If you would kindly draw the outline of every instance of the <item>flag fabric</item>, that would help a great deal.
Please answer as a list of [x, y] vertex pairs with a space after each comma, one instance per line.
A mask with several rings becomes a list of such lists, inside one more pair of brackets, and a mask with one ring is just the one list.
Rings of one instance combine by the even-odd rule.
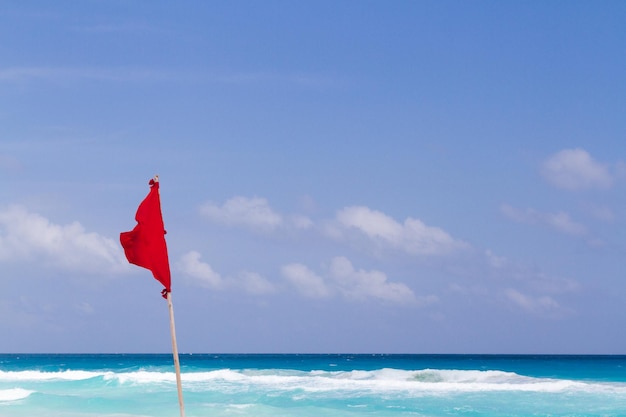
[[148, 194], [138, 207], [135, 218], [137, 224], [132, 231], [120, 233], [120, 241], [125, 253], [127, 260], [131, 263], [150, 270], [155, 278], [165, 287], [162, 294], [165, 298], [171, 290], [171, 279], [167, 249], [165, 238], [165, 232], [161, 209], [158, 177], [149, 181], [150, 189]]

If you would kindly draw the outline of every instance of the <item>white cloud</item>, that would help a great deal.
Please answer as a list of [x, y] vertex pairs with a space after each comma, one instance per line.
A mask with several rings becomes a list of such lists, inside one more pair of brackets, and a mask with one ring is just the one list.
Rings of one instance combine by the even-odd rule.
[[610, 188], [613, 184], [614, 179], [609, 170], [609, 167], [594, 160], [588, 152], [579, 148], [574, 149], [566, 149], [557, 153], [544, 162], [542, 169], [542, 174], [550, 183], [559, 188], [571, 190], [577, 190], [593, 188]]
[[543, 316], [557, 317], [567, 313], [567, 309], [565, 309], [556, 301], [552, 297], [544, 295], [540, 296], [531, 296], [514, 289], [510, 288], [504, 291], [506, 298], [516, 306], [527, 312]]
[[228, 200], [221, 206], [208, 202], [202, 205], [199, 210], [202, 215], [215, 222], [231, 226], [237, 226], [246, 227], [254, 230], [267, 232], [282, 228], [290, 228], [300, 230], [305, 230], [313, 227], [313, 221], [309, 218], [303, 215], [298, 215], [284, 216], [272, 209], [266, 199], [257, 197], [251, 198], [237, 196]]
[[502, 268], [507, 265], [507, 260], [505, 257], [501, 257], [494, 254], [491, 250], [487, 249], [486, 251], [485, 249], [485, 255], [487, 259], [488, 264], [492, 267], [497, 269]]
[[222, 277], [212, 269], [210, 265], [200, 261], [201, 255], [195, 251], [191, 251], [182, 256], [179, 265], [182, 272], [193, 279], [195, 283], [203, 287], [213, 289], [218, 289], [222, 287], [224, 283]]
[[353, 227], [358, 229], [371, 238], [379, 238], [398, 246], [402, 243], [404, 230], [402, 225], [397, 222], [392, 218], [379, 211], [371, 210], [369, 208], [361, 206], [351, 206], [343, 209], [337, 213], [337, 218], [342, 225], [346, 227]]
[[582, 235], [586, 234], [587, 230], [585, 226], [579, 223], [573, 221], [570, 217], [568, 213], [562, 212], [556, 213], [548, 213], [544, 214], [545, 219], [546, 223], [555, 229], [564, 233], [572, 235]]
[[239, 282], [243, 289], [249, 293], [258, 295], [269, 294], [276, 292], [276, 287], [271, 282], [264, 278], [260, 274], [253, 272], [245, 271], [240, 274]]
[[41, 259], [44, 263], [68, 270], [97, 273], [122, 271], [128, 267], [119, 243], [95, 233], [86, 232], [80, 223], [76, 222], [66, 225], [58, 225], [51, 222], [39, 214], [28, 212], [24, 207], [14, 206], [0, 212], [0, 261], [7, 261]]
[[283, 224], [283, 219], [281, 215], [273, 211], [266, 200], [262, 198], [248, 198], [239, 196], [227, 200], [221, 207], [209, 202], [200, 207], [200, 213], [212, 220], [216, 222], [228, 225], [236, 225], [248, 227], [256, 229], [267, 230], [275, 229]]
[[[465, 242], [455, 239], [442, 229], [425, 225], [420, 219], [407, 218], [402, 224], [383, 213], [363, 206], [353, 206], [344, 208], [338, 212], [336, 217], [340, 226], [346, 229], [355, 229], [377, 243], [415, 255], [441, 255], [469, 247]], [[341, 236], [341, 230], [331, 230], [335, 235]]]
[[375, 271], [355, 270], [351, 262], [346, 257], [337, 257], [332, 260], [330, 267], [330, 274], [339, 291], [346, 297], [361, 300], [372, 298], [395, 303], [411, 303], [417, 301], [412, 289], [401, 283], [389, 282], [386, 275], [379, 271]]
[[177, 265], [181, 272], [191, 280], [188, 280], [191, 284], [213, 290], [220, 290], [237, 288], [256, 295], [261, 295], [273, 293], [277, 290], [274, 284], [269, 281], [256, 272], [243, 271], [235, 278], [223, 277], [211, 267], [208, 263], [201, 261], [201, 256], [199, 252], [195, 251], [190, 251], [181, 257]]
[[587, 228], [583, 225], [572, 220], [568, 213], [564, 212], [552, 213], [545, 213], [529, 208], [525, 210], [521, 210], [505, 204], [501, 205], [501, 212], [510, 219], [521, 223], [534, 224], [544, 224], [562, 233], [577, 236], [581, 236], [587, 234]]
[[291, 223], [296, 229], [303, 229], [301, 230], [309, 229], [314, 226], [313, 225], [313, 221], [309, 218], [305, 216], [301, 215], [294, 215], [290, 217]]
[[303, 295], [312, 298], [325, 298], [331, 296], [331, 291], [322, 278], [316, 274], [304, 265], [296, 263], [282, 266], [281, 270], [283, 275], [292, 286]]
[[88, 315], [92, 315], [95, 311], [94, 307], [89, 303], [85, 302], [79, 302], [74, 305], [74, 310], [81, 314]]
[[350, 261], [344, 257], [336, 257], [331, 261], [326, 278], [322, 277], [304, 265], [295, 263], [287, 265], [282, 268], [282, 273], [285, 279], [297, 290], [303, 295], [313, 298], [327, 298], [338, 294], [347, 299], [363, 301], [371, 299], [399, 304], [413, 304], [424, 305], [437, 302], [438, 298], [434, 296], [417, 297], [409, 287], [402, 283], [390, 282], [383, 272], [374, 270], [370, 271], [355, 269]]
[[[438, 298], [433, 296], [417, 297], [409, 287], [402, 283], [390, 282], [385, 274], [377, 270], [368, 271], [355, 269], [350, 261], [344, 257], [337, 257], [332, 260], [325, 276], [319, 275], [303, 264], [295, 263], [284, 265], [281, 269], [281, 273], [285, 282], [303, 296], [311, 298], [329, 298], [340, 295], [347, 299], [362, 301], [372, 299], [400, 304], [410, 304], [425, 305], [437, 302]], [[252, 294], [261, 295], [276, 293], [280, 288], [257, 273], [246, 271], [242, 272], [235, 278], [224, 278], [212, 269], [210, 265], [201, 261], [201, 255], [195, 251], [191, 251], [182, 256], [178, 266], [181, 272], [191, 279], [191, 284], [214, 290], [233, 289], [240, 289]]]

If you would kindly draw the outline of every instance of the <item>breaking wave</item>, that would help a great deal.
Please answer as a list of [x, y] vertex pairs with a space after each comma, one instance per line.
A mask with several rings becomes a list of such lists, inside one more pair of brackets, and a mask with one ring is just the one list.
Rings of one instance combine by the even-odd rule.
[[17, 401], [26, 398], [34, 392], [29, 390], [18, 388], [14, 388], [12, 389], [0, 390], [0, 402]]
[[57, 380], [76, 381], [89, 379], [103, 375], [103, 372], [96, 372], [77, 370], [69, 370], [57, 372], [48, 372], [33, 370], [29, 370], [25, 371], [0, 371], [0, 382], [13, 381], [46, 381]]
[[[585, 391], [626, 394], [626, 384], [529, 377], [510, 372], [491, 370], [486, 371], [470, 370], [442, 370], [434, 369], [414, 370], [382, 369], [370, 371], [305, 371], [274, 369], [261, 370], [251, 369], [242, 370], [226, 369], [219, 369], [205, 372], [183, 372], [182, 379], [185, 388], [192, 391], [209, 389], [235, 391], [253, 388], [266, 390], [318, 392], [340, 391], [399, 392], [416, 395], [430, 393], [494, 391], [547, 392]], [[165, 372], [141, 370], [132, 372], [92, 371], [81, 371], [68, 370], [59, 372], [26, 371], [8, 372], [0, 372], [0, 381], [5, 382], [42, 381], [71, 381], [94, 380], [125, 385], [174, 384], [175, 380], [175, 372]], [[16, 389], [0, 391], [1, 399], [30, 395], [29, 391]]]

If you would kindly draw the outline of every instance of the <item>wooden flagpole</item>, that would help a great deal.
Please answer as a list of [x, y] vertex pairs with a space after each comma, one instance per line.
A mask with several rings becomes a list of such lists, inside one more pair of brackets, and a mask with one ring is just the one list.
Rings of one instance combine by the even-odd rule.
[[[172, 346], [172, 350], [174, 363], [175, 367], [176, 379], [178, 396], [180, 412], [180, 417], [185, 417], [181, 375], [179, 358], [176, 337], [175, 324], [173, 306], [171, 295], [171, 291], [164, 290], [166, 293], [166, 297], [168, 305], [169, 314], [170, 322], [170, 327]], [[159, 175], [154, 175], [154, 181], [157, 182], [159, 181]], [[159, 192], [160, 195], [160, 189]]]
[[175, 324], [174, 317], [173, 306], [171, 298], [171, 293], [167, 291], [167, 297], [168, 307], [170, 319], [170, 325], [172, 344], [173, 357], [175, 366], [178, 395], [180, 411], [180, 416], [185, 417], [182, 387], [180, 367], [179, 357], [178, 352], [176, 340]]

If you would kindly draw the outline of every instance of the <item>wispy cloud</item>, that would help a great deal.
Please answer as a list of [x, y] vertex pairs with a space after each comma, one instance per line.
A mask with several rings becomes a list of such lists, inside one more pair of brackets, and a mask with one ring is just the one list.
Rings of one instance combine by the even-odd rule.
[[[421, 255], [425, 256], [442, 255], [470, 248], [469, 244], [454, 238], [441, 228], [426, 225], [421, 220], [409, 217], [402, 224], [384, 213], [362, 206], [350, 206], [339, 210], [334, 219], [319, 223], [323, 225], [318, 230], [327, 237], [337, 240], [356, 238], [380, 248], [403, 251], [412, 255]], [[266, 199], [257, 197], [251, 198], [238, 196], [230, 199], [221, 205], [212, 202], [208, 202], [199, 207], [199, 213], [213, 222], [230, 226], [237, 226], [259, 231], [271, 232], [282, 229], [305, 230], [314, 228], [316, 224], [309, 217], [297, 214], [293, 215], [284, 215], [274, 210]]]
[[570, 310], [561, 306], [553, 297], [546, 295], [529, 295], [513, 288], [509, 288], [504, 291], [505, 298], [516, 307], [532, 314], [547, 317], [558, 318], [570, 313]]
[[324, 298], [332, 296], [332, 291], [326, 283], [324, 279], [311, 270], [306, 266], [298, 263], [294, 263], [283, 266], [281, 269], [283, 276], [299, 293], [307, 297], [314, 298]]
[[335, 257], [331, 262], [325, 277], [321, 276], [302, 264], [295, 263], [283, 266], [282, 273], [285, 280], [304, 296], [315, 298], [327, 298], [340, 295], [347, 299], [361, 301], [373, 299], [396, 304], [412, 304], [425, 305], [439, 301], [436, 296], [417, 297], [409, 287], [402, 283], [389, 281], [385, 273], [376, 270], [368, 271], [361, 269], [355, 269], [351, 262], [345, 257]]
[[441, 228], [426, 225], [420, 220], [409, 217], [402, 224], [384, 213], [362, 206], [345, 207], [337, 213], [336, 218], [339, 229], [332, 230], [332, 234], [337, 237], [343, 237], [346, 232], [356, 231], [373, 242], [384, 247], [399, 250], [415, 255], [442, 255], [471, 247], [467, 243], [454, 238]]
[[251, 294], [258, 295], [271, 294], [277, 292], [277, 287], [270, 281], [265, 278], [260, 274], [255, 272], [243, 271], [238, 275], [237, 280], [240, 288]]
[[413, 303], [417, 302], [415, 295], [411, 289], [403, 283], [395, 282], [390, 282], [384, 273], [376, 270], [368, 271], [361, 269], [355, 269], [350, 261], [344, 257], [336, 257], [331, 262], [329, 271], [332, 280], [344, 297], [359, 300], [365, 300], [371, 298], [396, 303]]
[[283, 224], [283, 217], [272, 209], [266, 199], [258, 198], [235, 197], [226, 201], [223, 205], [219, 206], [211, 202], [206, 203], [200, 207], [200, 213], [209, 219], [215, 222], [230, 225], [244, 226], [256, 229], [269, 230], [275, 229]]
[[610, 188], [614, 182], [614, 177], [611, 173], [609, 165], [598, 162], [584, 149], [577, 148], [575, 149], [565, 149], [558, 152], [546, 160], [542, 167], [542, 174], [546, 180], [556, 187], [571, 190], [578, 190], [594, 188], [599, 188], [603, 189]]
[[312, 221], [307, 217], [299, 215], [289, 216], [285, 216], [273, 210], [266, 199], [256, 197], [250, 198], [238, 196], [228, 200], [221, 206], [212, 202], [208, 202], [202, 205], [199, 210], [200, 214], [212, 221], [218, 223], [231, 226], [239, 226], [261, 231], [272, 231], [277, 229], [286, 227], [298, 229], [307, 229], [313, 226]]
[[40, 81], [54, 83], [67, 83], [83, 81], [123, 82], [142, 83], [169, 82], [203, 84], [245, 85], [286, 84], [309, 89], [320, 89], [333, 88], [343, 83], [325, 76], [317, 74], [290, 74], [234, 71], [230, 72], [222, 72], [209, 69], [196, 69], [188, 70], [145, 67], [67, 67], [39, 66], [15, 66], [0, 68], [0, 82], [27, 82]]
[[581, 236], [587, 234], [587, 228], [583, 225], [572, 220], [569, 214], [565, 212], [549, 213], [540, 212], [531, 208], [528, 208], [524, 210], [518, 209], [504, 203], [500, 208], [503, 214], [510, 219], [520, 223], [546, 225], [562, 233], [577, 236]]
[[534, 267], [530, 267], [498, 257], [495, 265], [491, 263], [494, 255], [487, 250], [487, 260], [491, 271], [485, 271], [485, 280], [475, 276], [470, 280], [454, 282], [448, 284], [449, 293], [472, 298], [490, 304], [503, 302], [513, 309], [529, 315], [554, 319], [562, 318], [572, 314], [576, 311], [560, 301], [567, 296], [581, 291], [582, 287], [577, 281], [548, 275]]
[[228, 290], [241, 290], [254, 295], [263, 295], [292, 290], [307, 298], [329, 299], [338, 297], [357, 302], [372, 300], [400, 305], [412, 305], [423, 306], [439, 302], [439, 298], [433, 295], [417, 296], [405, 283], [390, 281], [385, 273], [375, 270], [356, 269], [346, 257], [336, 257], [331, 260], [330, 264], [322, 273], [318, 273], [303, 264], [297, 263], [286, 264], [280, 268], [284, 285], [277, 285], [256, 272], [244, 271], [232, 277], [224, 277], [213, 269], [208, 263], [202, 261], [199, 252], [191, 251], [180, 258], [177, 266], [188, 284], [217, 291]]
[[182, 256], [178, 265], [180, 269], [184, 274], [192, 279], [197, 285], [211, 289], [219, 289], [223, 287], [224, 283], [221, 275], [214, 271], [209, 264], [200, 261], [201, 255], [195, 251], [191, 251]]
[[190, 251], [182, 256], [177, 264], [179, 270], [191, 285], [206, 288], [212, 290], [239, 289], [252, 294], [258, 295], [274, 293], [278, 290], [275, 285], [257, 273], [246, 271], [241, 272], [235, 277], [224, 277], [213, 269], [211, 265], [201, 260], [201, 254], [196, 251]]
[[55, 224], [39, 214], [33, 213], [20, 206], [13, 206], [0, 212], [0, 260], [5, 262], [30, 260], [36, 258], [44, 261], [48, 264], [66, 270], [97, 273], [108, 272], [117, 272], [127, 269], [127, 265], [119, 243], [95, 233], [87, 232], [80, 223], [76, 222], [66, 225]]
[[190, 78], [184, 76], [185, 74], [173, 71], [154, 69], [129, 67], [109, 68], [87, 67], [7, 67], [5, 68], [0, 68], [0, 81], [17, 82], [35, 81], [36, 80], [54, 82], [64, 82], [86, 80], [123, 82], [136, 81], [146, 82], [184, 80]]
[[488, 264], [490, 267], [498, 269], [502, 268], [507, 265], [507, 259], [504, 257], [495, 255], [490, 249], [486, 249], [484, 253]]

